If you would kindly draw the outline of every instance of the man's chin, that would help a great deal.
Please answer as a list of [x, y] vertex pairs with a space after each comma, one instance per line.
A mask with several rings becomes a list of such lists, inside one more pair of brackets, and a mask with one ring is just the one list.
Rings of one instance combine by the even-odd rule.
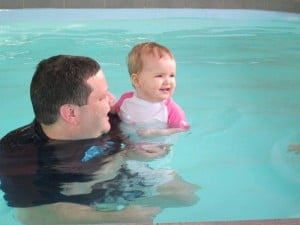
[[108, 133], [110, 131], [111, 127], [109, 123], [108, 123], [105, 129], [104, 128], [104, 133]]

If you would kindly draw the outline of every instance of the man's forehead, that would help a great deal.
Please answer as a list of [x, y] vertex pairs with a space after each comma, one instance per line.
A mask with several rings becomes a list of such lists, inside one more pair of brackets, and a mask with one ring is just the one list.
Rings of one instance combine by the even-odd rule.
[[94, 75], [89, 77], [86, 81], [87, 83], [92, 84], [96, 82], [100, 82], [104, 79], [104, 75], [102, 71], [100, 70]]

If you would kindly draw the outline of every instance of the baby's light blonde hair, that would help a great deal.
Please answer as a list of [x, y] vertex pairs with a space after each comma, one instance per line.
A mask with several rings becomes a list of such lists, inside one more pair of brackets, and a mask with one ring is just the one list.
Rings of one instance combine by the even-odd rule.
[[143, 58], [142, 56], [148, 55], [157, 56], [160, 58], [166, 55], [170, 57], [172, 59], [174, 59], [174, 57], [169, 49], [166, 47], [154, 42], [145, 42], [136, 45], [132, 48], [128, 55], [127, 62], [129, 75], [136, 74], [142, 71], [143, 67]]

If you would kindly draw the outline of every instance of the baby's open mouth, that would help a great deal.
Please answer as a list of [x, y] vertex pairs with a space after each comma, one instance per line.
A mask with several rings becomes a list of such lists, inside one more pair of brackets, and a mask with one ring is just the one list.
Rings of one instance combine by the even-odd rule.
[[165, 92], [169, 92], [170, 90], [170, 88], [161, 88], [160, 90]]

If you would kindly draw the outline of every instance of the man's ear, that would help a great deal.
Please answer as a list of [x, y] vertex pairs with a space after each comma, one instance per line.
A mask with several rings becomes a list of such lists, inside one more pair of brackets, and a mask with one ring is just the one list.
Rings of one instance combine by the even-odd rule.
[[78, 124], [78, 120], [77, 113], [78, 115], [77, 108], [78, 106], [71, 104], [65, 104], [60, 107], [60, 114], [61, 116], [65, 121], [74, 125], [76, 125]]
[[131, 75], [131, 81], [133, 86], [135, 87], [139, 87], [139, 79], [138, 75], [134, 73], [134, 74]]

